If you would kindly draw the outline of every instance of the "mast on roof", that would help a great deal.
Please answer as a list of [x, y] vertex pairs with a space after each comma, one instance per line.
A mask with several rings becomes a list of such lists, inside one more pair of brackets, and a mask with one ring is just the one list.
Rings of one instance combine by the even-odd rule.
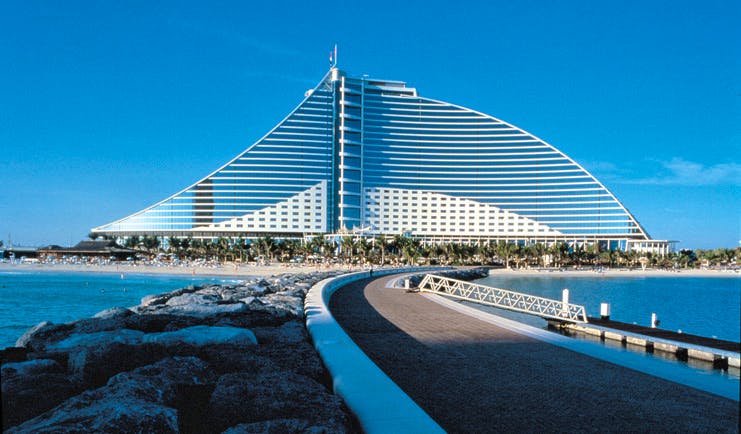
[[330, 67], [331, 68], [335, 68], [337, 65], [337, 44], [335, 44], [333, 49], [330, 53], [329, 59]]

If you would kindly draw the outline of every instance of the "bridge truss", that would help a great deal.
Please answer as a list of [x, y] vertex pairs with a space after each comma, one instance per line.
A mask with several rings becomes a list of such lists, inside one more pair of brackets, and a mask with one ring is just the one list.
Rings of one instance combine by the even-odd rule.
[[549, 319], [554, 319], [578, 323], [588, 323], [585, 307], [583, 306], [512, 291], [444, 277], [431, 274], [426, 274], [419, 286], [419, 291], [438, 294], [504, 309], [535, 315]]

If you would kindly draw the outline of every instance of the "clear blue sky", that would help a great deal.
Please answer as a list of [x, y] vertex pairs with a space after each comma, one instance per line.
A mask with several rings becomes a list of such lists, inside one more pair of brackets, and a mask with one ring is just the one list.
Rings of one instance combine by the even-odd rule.
[[304, 91], [313, 86], [328, 69], [328, 53], [335, 42], [339, 44], [339, 66], [352, 74], [407, 81], [425, 96], [458, 104], [504, 119], [548, 141], [591, 171], [622, 201], [654, 238], [677, 240], [686, 248], [734, 247], [741, 239], [741, 6], [739, 1], [640, 1], [332, 2], [250, 2], [50, 1], [4, 0], [0, 10], [0, 239], [26, 245], [69, 244], [84, 238], [90, 228], [133, 213], [191, 184], [227, 161], [263, 135], [301, 101]]

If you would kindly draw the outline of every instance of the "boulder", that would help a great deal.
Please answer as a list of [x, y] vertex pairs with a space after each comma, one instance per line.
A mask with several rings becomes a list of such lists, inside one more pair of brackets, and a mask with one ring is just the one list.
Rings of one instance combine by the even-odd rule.
[[321, 360], [313, 346], [308, 341], [290, 342], [286, 341], [269, 345], [261, 345], [255, 348], [256, 355], [269, 359], [277, 369], [288, 370], [310, 378], [320, 383], [324, 384], [328, 383], [327, 374]]
[[125, 318], [135, 314], [134, 312], [127, 308], [123, 307], [114, 307], [102, 311], [94, 315], [93, 318], [104, 319], [121, 318]]
[[257, 345], [257, 339], [252, 331], [243, 328], [207, 326], [200, 325], [181, 329], [176, 331], [159, 333], [153, 333], [144, 335], [143, 342], [148, 343], [153, 343], [168, 346], [186, 345], [197, 346], [227, 344], [243, 346], [250, 346]]
[[165, 304], [170, 298], [197, 291], [202, 288], [199, 286], [190, 286], [170, 292], [153, 295], [149, 295], [142, 298], [140, 304], [142, 306], [149, 306], [156, 305]]
[[47, 332], [55, 328], [54, 324], [44, 321], [32, 327], [21, 336], [16, 342], [15, 347], [26, 347], [36, 337], [44, 332]]
[[[105, 346], [80, 348], [70, 354], [67, 363], [69, 372], [76, 380], [89, 387], [100, 387], [116, 374], [154, 363], [173, 354], [176, 351], [169, 351], [164, 346], [153, 344], [128, 344], [113, 342]], [[188, 348], [179, 348], [178, 350], [188, 350]]]
[[217, 383], [210, 402], [213, 418], [213, 428], [222, 430], [243, 423], [249, 424], [274, 419], [306, 419], [313, 425], [324, 425], [329, 432], [347, 432], [349, 428], [349, 420], [342, 408], [341, 400], [336, 396], [331, 394], [322, 386], [310, 378], [287, 371], [279, 371], [256, 376], [248, 373], [227, 374], [220, 377]]
[[207, 292], [203, 290], [196, 293], [190, 293], [170, 298], [165, 304], [168, 306], [199, 305], [206, 304], [213, 304], [223, 299], [213, 291]]
[[51, 409], [82, 390], [80, 386], [69, 379], [66, 375], [59, 373], [43, 373], [35, 375], [19, 375], [3, 372], [2, 377], [2, 425], [5, 429], [37, 416]]
[[236, 313], [242, 313], [248, 311], [247, 307], [244, 303], [238, 302], [239, 303], [216, 304], [200, 304], [184, 305], [166, 306], [157, 310], [157, 314], [172, 315], [188, 316], [201, 319], [220, 315]]
[[273, 345], [293, 344], [308, 341], [308, 334], [303, 323], [293, 320], [294, 321], [289, 321], [277, 327], [264, 327], [256, 328], [253, 330], [258, 340], [258, 342]]
[[221, 434], [271, 434], [294, 433], [321, 434], [344, 433], [347, 431], [332, 431], [329, 427], [312, 425], [310, 420], [293, 418], [294, 419], [276, 419], [246, 424], [242, 424], [229, 428]]
[[126, 395], [125, 391], [118, 391], [112, 394], [95, 391], [90, 391], [68, 400], [61, 405], [5, 432], [9, 434], [30, 433], [38, 434], [47, 433], [54, 434], [95, 432], [100, 433], [179, 433], [176, 409]]
[[7, 347], [7, 348], [0, 350], [0, 364], [21, 362], [27, 360], [27, 355], [31, 352], [28, 348], [24, 347]]
[[9, 430], [10, 433], [65, 433], [94, 432], [117, 433], [142, 432], [171, 433], [180, 433], [176, 405], [187, 397], [177, 396], [183, 385], [209, 384], [216, 378], [204, 361], [191, 357], [184, 358], [174, 357], [113, 377], [106, 386], [83, 393], [66, 401], [62, 404]]
[[157, 332], [172, 331], [200, 324], [202, 321], [198, 318], [180, 315], [163, 314], [155, 313], [147, 313], [126, 317], [125, 328], [141, 331], [145, 333], [152, 333]]
[[37, 375], [47, 373], [63, 373], [64, 369], [57, 361], [49, 359], [34, 359], [23, 362], [11, 363], [2, 364], [1, 372], [3, 377], [11, 375], [23, 375], [21, 376]]
[[90, 348], [107, 346], [113, 343], [130, 344], [136, 344], [140, 342], [144, 333], [139, 331], [127, 329], [121, 329], [119, 330], [105, 331], [83, 334], [74, 334], [63, 340], [45, 346], [46, 351], [51, 352], [68, 352], [80, 348]]
[[290, 319], [303, 317], [303, 298], [288, 295], [283, 293], [273, 293], [253, 300], [246, 307], [251, 311], [263, 311], [268, 313], [278, 319]]
[[275, 363], [270, 359], [266, 357], [258, 355], [251, 351], [244, 351], [244, 347], [228, 345], [213, 345], [199, 348], [195, 355], [206, 362], [216, 374], [221, 375], [228, 373], [243, 372], [255, 374], [259, 372], [268, 372], [277, 370]]
[[196, 357], [171, 357], [150, 365], [141, 367], [131, 371], [119, 374], [111, 378], [105, 387], [97, 390], [109, 389], [114, 390], [122, 390], [131, 389], [146, 392], [138, 398], [174, 407], [178, 400], [178, 386], [183, 385], [194, 385], [213, 384], [217, 378], [208, 364]]

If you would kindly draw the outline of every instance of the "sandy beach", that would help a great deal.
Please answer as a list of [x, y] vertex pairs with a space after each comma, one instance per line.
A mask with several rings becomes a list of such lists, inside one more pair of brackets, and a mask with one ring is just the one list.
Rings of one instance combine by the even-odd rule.
[[125, 263], [105, 265], [89, 264], [56, 264], [0, 263], [0, 272], [70, 272], [93, 273], [124, 273], [174, 275], [188, 275], [238, 277], [263, 276], [287, 273], [295, 273], [338, 270], [357, 271], [360, 267], [350, 267], [342, 265], [309, 265], [281, 264], [264, 266], [247, 265], [193, 266], [156, 265], [149, 265]]
[[[120, 273], [215, 276], [240, 277], [273, 275], [277, 274], [340, 270], [345, 271], [357, 271], [363, 269], [357, 266], [335, 265], [276, 264], [272, 265], [239, 265], [227, 264], [216, 266], [198, 266], [150, 265], [126, 263], [105, 265], [87, 264], [40, 264], [18, 263], [0, 263], [0, 272], [53, 272]], [[575, 270], [543, 269], [507, 269], [491, 268], [490, 275], [520, 276], [524, 277], [547, 276], [572, 277], [625, 277], [629, 276], [644, 277], [716, 277], [737, 278], [741, 276], [736, 270], [698, 269], [665, 270], [657, 269], [607, 269], [596, 271], [591, 269]]]

